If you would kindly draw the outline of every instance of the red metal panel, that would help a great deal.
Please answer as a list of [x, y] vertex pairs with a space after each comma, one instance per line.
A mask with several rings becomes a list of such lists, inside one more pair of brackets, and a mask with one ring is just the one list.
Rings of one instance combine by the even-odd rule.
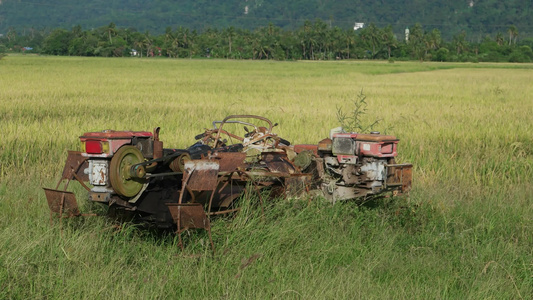
[[397, 157], [397, 145], [398, 141], [384, 142], [374, 142], [358, 141], [359, 154], [366, 156], [379, 157], [383, 158], [386, 157]]
[[79, 139], [88, 139], [86, 138], [93, 139], [131, 139], [134, 137], [151, 137], [153, 136], [152, 132], [140, 131], [122, 131], [107, 130], [100, 132], [88, 132], [83, 134]]
[[296, 144], [298, 145], [294, 145], [294, 151], [297, 153], [299, 153], [306, 150], [309, 151], [314, 152], [312, 153], [316, 156], [318, 156], [318, 145], [306, 144]]

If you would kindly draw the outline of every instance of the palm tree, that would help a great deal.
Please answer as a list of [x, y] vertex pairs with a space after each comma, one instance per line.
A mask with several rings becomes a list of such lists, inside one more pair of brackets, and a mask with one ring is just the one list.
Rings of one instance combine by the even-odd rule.
[[327, 51], [328, 45], [328, 25], [323, 21], [319, 19], [317, 19], [313, 25], [312, 32], [317, 49], [318, 47], [318, 52], [319, 54], [323, 54]]
[[224, 35], [227, 37], [228, 41], [229, 50], [228, 57], [231, 56], [232, 48], [232, 39], [236, 36], [235, 29], [233, 26], [230, 26], [224, 31]]
[[392, 48], [396, 48], [397, 46], [397, 41], [392, 30], [392, 26], [388, 25], [381, 33], [382, 34], [381, 38], [383, 42], [383, 44], [387, 47], [388, 55], [389, 60], [391, 57], [391, 52]]
[[17, 34], [15, 28], [12, 26], [10, 26], [7, 33], [8, 42], [12, 42], [12, 41], [14, 42], [17, 36]]
[[153, 44], [153, 41], [148, 31], [147, 30], [143, 36], [142, 42], [143, 44], [146, 48], [146, 55], [147, 57], [150, 56], [150, 53], [153, 57], [153, 52], [151, 54]]
[[508, 29], [509, 37], [509, 45], [511, 45], [514, 37], [514, 44], [516, 44], [516, 39], [518, 35], [518, 30], [516, 26], [515, 25], [511, 25]]
[[502, 33], [500, 32], [499, 31], [496, 35], [495, 40], [499, 46], [502, 46], [504, 42], [504, 37]]
[[410, 48], [412, 55], [422, 61], [424, 60], [424, 56], [426, 49], [426, 45], [424, 39], [424, 31], [421, 25], [422, 24], [417, 23], [410, 29], [409, 42], [408, 47]]
[[134, 47], [139, 49], [138, 53], [140, 53], [140, 57], [142, 58], [143, 54], [143, 49], [144, 45], [143, 40], [144, 38], [142, 34], [138, 32], [135, 32], [132, 34], [133, 44]]
[[132, 34], [132, 33], [130, 28], [127, 28], [122, 31], [122, 36], [123, 36], [125, 41], [127, 42], [125, 43], [129, 43], [129, 39]]
[[314, 59], [313, 49], [313, 45], [316, 43], [312, 35], [312, 25], [310, 21], [306, 20], [301, 30], [299, 35], [300, 37], [300, 43], [302, 47], [303, 59], [309, 58], [310, 59]]
[[453, 44], [456, 49], [456, 51], [457, 55], [466, 50], [468, 46], [468, 44], [466, 40], [466, 33], [464, 30], [459, 34], [454, 36], [453, 39]]
[[441, 34], [439, 30], [437, 29], [433, 29], [427, 36], [429, 44], [428, 42], [428, 45], [430, 50], [435, 50], [439, 48], [440, 48], [442, 41]]
[[345, 31], [344, 32], [344, 39], [346, 43], [347, 57], [347, 59], [350, 59], [350, 53], [351, 45], [355, 44], [355, 40], [354, 31], [352, 30], [347, 30]]
[[197, 36], [198, 36], [196, 30], [189, 32], [189, 29], [187, 29], [186, 34], [186, 42], [188, 47], [189, 57], [190, 59], [196, 53], [196, 49], [195, 51]]
[[166, 27], [164, 37], [164, 47], [167, 54], [169, 58], [171, 58], [173, 54], [173, 45], [174, 35], [173, 35], [171, 27]]
[[72, 28], [72, 32], [75, 37], [81, 37], [83, 35], [83, 31], [80, 25], [77, 25]]
[[106, 28], [105, 32], [108, 34], [109, 38], [110, 44], [112, 44], [112, 35], [115, 35], [116, 33], [116, 26], [112, 21]]
[[371, 58], [374, 59], [378, 53], [378, 49], [382, 49], [381, 38], [382, 33], [381, 30], [375, 24], [371, 23], [361, 31], [361, 39], [365, 41], [367, 44], [367, 46], [371, 48]]

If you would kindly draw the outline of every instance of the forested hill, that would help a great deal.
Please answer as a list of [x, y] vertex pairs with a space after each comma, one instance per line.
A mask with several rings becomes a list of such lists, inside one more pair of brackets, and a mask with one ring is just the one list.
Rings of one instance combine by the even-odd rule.
[[154, 33], [162, 33], [167, 26], [173, 27], [184, 26], [192, 29], [221, 28], [231, 26], [247, 29], [254, 29], [271, 23], [285, 29], [293, 29], [302, 26], [305, 20], [321, 19], [331, 25], [346, 29], [353, 27], [355, 22], [373, 23], [381, 27], [392, 25], [395, 32], [400, 33], [407, 27], [419, 23], [426, 28], [438, 28], [444, 37], [449, 37], [464, 30], [473, 38], [499, 32], [504, 33], [510, 25], [516, 26], [521, 37], [533, 37], [533, 0], [435, 0], [431, 1], [415, 0], [240, 0], [158, 0], [154, 1], [138, 0], [94, 0], [90, 1], [70, 0], [0, 0], [0, 33], [5, 34], [11, 27], [17, 30], [27, 28], [42, 29], [61, 28], [70, 29], [75, 25], [80, 25], [85, 29], [96, 28], [112, 22], [119, 27], [127, 27]]

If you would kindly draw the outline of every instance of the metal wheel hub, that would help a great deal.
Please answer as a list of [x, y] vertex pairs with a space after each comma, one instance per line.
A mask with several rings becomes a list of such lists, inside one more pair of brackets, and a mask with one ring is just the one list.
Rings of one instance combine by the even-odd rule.
[[130, 172], [131, 166], [143, 162], [144, 158], [141, 152], [135, 146], [122, 146], [115, 154], [111, 160], [110, 167], [110, 181], [113, 188], [117, 194], [127, 197], [133, 197], [139, 193], [144, 183], [139, 179], [131, 176]]

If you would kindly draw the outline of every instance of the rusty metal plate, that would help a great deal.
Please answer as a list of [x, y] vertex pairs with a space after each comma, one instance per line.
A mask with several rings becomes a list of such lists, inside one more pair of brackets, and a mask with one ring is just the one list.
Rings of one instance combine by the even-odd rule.
[[79, 178], [83, 181], [89, 181], [88, 175], [84, 173], [84, 169], [88, 168], [88, 164], [87, 157], [83, 157], [79, 151], [68, 151], [68, 155], [66, 160], [61, 179], [67, 179], [71, 180], [75, 179], [75, 178], [72, 172]]
[[292, 164], [287, 158], [285, 152], [264, 152], [260, 155], [262, 155], [262, 160], [266, 165], [271, 172], [276, 173], [280, 173], [288, 175], [295, 173], [295, 168]]
[[241, 168], [245, 166], [246, 153], [242, 152], [218, 152], [213, 154], [213, 157], [216, 158], [219, 165], [219, 172], [231, 172]]
[[318, 147], [317, 145], [303, 144], [296, 144], [298, 145], [294, 145], [294, 151], [297, 153], [299, 153], [303, 151], [308, 151], [312, 152], [315, 156], [318, 156]]
[[412, 165], [408, 165], [410, 166], [403, 167], [401, 172], [402, 184], [402, 192], [407, 192], [411, 189], [412, 181]]
[[185, 163], [185, 171], [188, 173], [189, 177], [187, 184], [188, 188], [193, 191], [200, 191], [213, 190], [216, 188], [218, 180], [218, 173], [220, 165], [217, 161], [201, 160], [190, 160]]
[[392, 164], [387, 166], [388, 173], [389, 175], [386, 183], [388, 187], [396, 186], [401, 186], [401, 192], [407, 192], [411, 189], [412, 179], [412, 164]]
[[285, 178], [285, 194], [290, 197], [295, 197], [300, 196], [305, 193], [308, 192], [309, 188], [312, 178], [312, 174], [294, 174], [289, 177]]
[[165, 203], [169, 209], [173, 219], [176, 224], [179, 224], [180, 229], [191, 229], [193, 228], [210, 230], [210, 224], [202, 205], [198, 203], [188, 203], [184, 204], [172, 203]]
[[61, 213], [70, 217], [76, 216], [80, 216], [81, 214], [78, 208], [77, 202], [75, 196], [72, 192], [61, 191], [52, 189], [43, 188], [45, 192], [48, 204], [51, 212], [56, 213]]
[[332, 151], [332, 140], [329, 138], [327, 138], [320, 141], [319, 141], [317, 149], [319, 151]]

